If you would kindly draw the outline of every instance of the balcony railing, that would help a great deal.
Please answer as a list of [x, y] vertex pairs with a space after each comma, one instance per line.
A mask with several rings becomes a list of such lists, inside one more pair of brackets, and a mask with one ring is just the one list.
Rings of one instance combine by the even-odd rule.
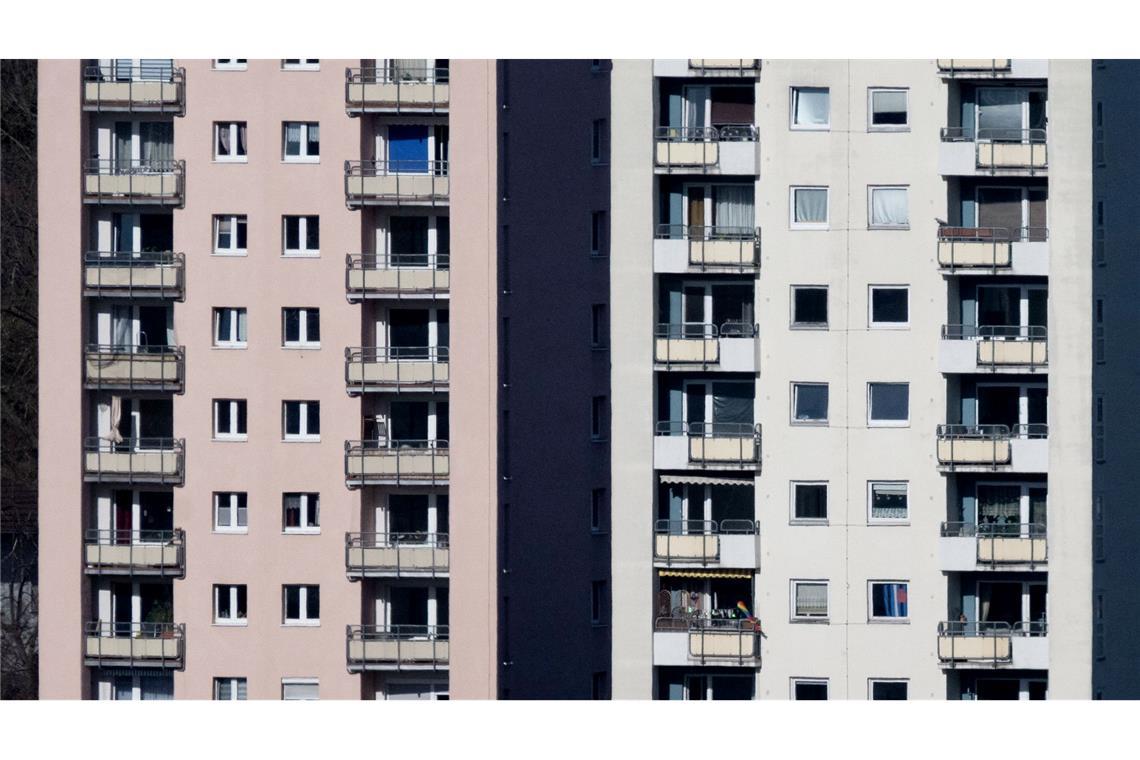
[[159, 667], [182, 668], [184, 659], [185, 625], [170, 623], [88, 621], [84, 627], [84, 656], [86, 664], [92, 666]]
[[182, 298], [184, 294], [184, 279], [185, 261], [184, 254], [172, 252], [138, 252], [122, 251], [110, 252], [90, 251], [84, 255], [84, 290], [87, 295], [135, 297]]
[[998, 128], [984, 128], [975, 130], [965, 127], [944, 127], [941, 131], [941, 141], [946, 142], [972, 142], [975, 146], [975, 167], [989, 171], [1023, 169], [1033, 173], [1047, 168], [1047, 130], [1038, 128], [1022, 129]]
[[124, 67], [116, 64], [108, 66], [86, 66], [83, 72], [83, 106], [85, 110], [103, 110], [170, 113], [182, 115], [185, 108], [185, 69], [166, 66], [142, 66]]
[[378, 577], [382, 576], [407, 577], [425, 577], [447, 576], [449, 569], [449, 549], [447, 534], [423, 532], [346, 533], [346, 572], [351, 577]]
[[353, 670], [386, 669], [431, 669], [446, 668], [449, 661], [448, 626], [410, 625], [348, 625], [346, 629], [346, 657], [349, 668]]
[[673, 562], [711, 564], [720, 562], [722, 558], [722, 536], [753, 536], [758, 532], [755, 521], [743, 519], [728, 519], [719, 521], [706, 520], [656, 520], [654, 532], [654, 558], [669, 564]]
[[449, 291], [450, 279], [449, 264], [451, 255], [447, 253], [431, 254], [378, 253], [374, 254], [350, 254], [346, 256], [346, 292], [349, 298], [386, 297], [396, 298], [411, 297], [424, 297], [433, 298], [446, 295]]
[[391, 442], [370, 440], [345, 441], [345, 476], [348, 483], [354, 485], [365, 485], [371, 483], [415, 483], [423, 485], [446, 484], [449, 477], [449, 454], [448, 441], [434, 439], [430, 440], [400, 440]]
[[1029, 424], [1021, 424], [1011, 427], [1004, 425], [970, 425], [958, 424], [938, 425], [937, 430], [937, 456], [939, 464], [953, 466], [961, 465], [988, 466], [996, 470], [998, 466], [1011, 464], [1012, 439], [1043, 439], [1048, 437], [1048, 424]]
[[384, 203], [430, 205], [447, 204], [449, 195], [448, 161], [414, 160], [382, 160], [356, 161], [345, 161], [345, 186], [346, 202], [350, 205], [367, 205]]
[[449, 380], [448, 347], [390, 347], [345, 348], [345, 377], [346, 385], [350, 391], [386, 390], [403, 391], [434, 391], [447, 389]]
[[702, 75], [707, 74], [735, 74], [739, 76], [754, 75], [759, 71], [761, 64], [760, 59], [694, 59], [690, 58], [687, 65], [694, 73]]
[[116, 441], [95, 437], [89, 437], [84, 440], [84, 476], [86, 481], [125, 483], [154, 483], [180, 485], [184, 477], [184, 439], [164, 438], [129, 438]]
[[654, 627], [657, 632], [688, 633], [688, 658], [704, 663], [711, 661], [727, 661], [758, 668], [761, 656], [760, 643], [762, 632], [760, 620], [751, 619], [676, 616], [656, 618]]
[[667, 240], [688, 240], [688, 261], [690, 265], [703, 269], [714, 268], [731, 268], [742, 272], [760, 267], [760, 243], [761, 235], [759, 227], [705, 226], [660, 224], [657, 229], [657, 238]]
[[942, 326], [942, 340], [970, 340], [976, 342], [976, 366], [992, 368], [1009, 367], [1023, 368], [1031, 372], [1047, 366], [1048, 358], [1047, 327], [1043, 326], [1032, 326], [1012, 325], [1007, 326], [954, 324]]
[[184, 188], [185, 162], [181, 160], [146, 160], [96, 159], [84, 161], [84, 201], [89, 202], [168, 204], [179, 205], [183, 202]]
[[976, 560], [978, 564], [991, 566], [1026, 565], [1031, 567], [1046, 564], [1048, 559], [1046, 525], [1038, 523], [1028, 523], [978, 524], [962, 522], [943, 522], [941, 528], [941, 535], [945, 538], [976, 538]]
[[987, 663], [996, 665], [1012, 663], [1013, 657], [1013, 638], [1018, 637], [1041, 637], [1048, 634], [1046, 621], [1023, 621], [1013, 624], [997, 621], [972, 622], [968, 621], [943, 621], [938, 624], [938, 656], [940, 661], [951, 664], [970, 662]]
[[85, 383], [87, 388], [164, 391], [181, 393], [184, 387], [185, 352], [182, 346], [128, 346], [95, 344], [85, 347]]
[[1012, 266], [1012, 244], [1016, 242], [1044, 242], [1048, 240], [1048, 227], [1005, 228], [1001, 227], [967, 227], [943, 226], [939, 228], [938, 261], [941, 267], [950, 269], [965, 268], [987, 268], [995, 271]]
[[940, 72], [946, 75], [952, 76], [956, 74], [988, 74], [994, 76], [1011, 72], [1012, 59], [937, 59], [937, 66]]
[[182, 528], [171, 531], [143, 530], [91, 529], [86, 532], [84, 552], [85, 565], [88, 572], [107, 574], [136, 574], [181, 576], [185, 571], [185, 537]]
[[686, 436], [688, 440], [688, 462], [696, 464], [727, 465], [745, 466], [760, 462], [761, 436], [761, 424], [713, 422], [709, 423], [660, 421], [656, 426], [656, 436]]
[[708, 367], [720, 363], [720, 338], [739, 338], [756, 339], [759, 325], [740, 322], [726, 322], [722, 325], [693, 323], [658, 323], [655, 328], [654, 349], [654, 361], [658, 364]]
[[446, 113], [449, 106], [449, 68], [397, 68], [389, 67], [347, 68], [346, 73], [345, 97], [346, 108], [350, 113], [371, 112]]

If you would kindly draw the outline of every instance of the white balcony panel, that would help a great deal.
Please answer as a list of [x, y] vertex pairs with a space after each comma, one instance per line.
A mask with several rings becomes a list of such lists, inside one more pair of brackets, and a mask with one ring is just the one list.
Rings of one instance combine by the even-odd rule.
[[1049, 668], [1049, 640], [1047, 635], [1043, 636], [1013, 636], [1012, 641], [1012, 667], [1020, 669], [1045, 670]]
[[940, 570], [948, 572], [969, 572], [977, 569], [977, 542], [975, 537], [969, 536], [964, 537], [956, 536], [948, 537], [943, 535], [939, 542], [939, 548]]
[[1029, 439], [1016, 438], [1011, 440], [1012, 472], [1021, 473], [1048, 473], [1049, 457], [1049, 442], [1047, 438]]
[[659, 469], [688, 469], [690, 465], [688, 451], [688, 436], [678, 435], [673, 436], [659, 435], [654, 437], [654, 466]]
[[727, 338], [721, 337], [719, 341], [720, 357], [719, 367], [722, 371], [754, 373], [758, 371], [758, 365], [759, 341], [754, 338]]

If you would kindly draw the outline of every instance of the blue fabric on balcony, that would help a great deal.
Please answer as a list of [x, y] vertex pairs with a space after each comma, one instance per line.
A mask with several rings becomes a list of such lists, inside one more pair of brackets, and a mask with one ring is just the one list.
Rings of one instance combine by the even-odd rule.
[[389, 172], [428, 174], [428, 127], [415, 125], [390, 125], [388, 129], [388, 152]]

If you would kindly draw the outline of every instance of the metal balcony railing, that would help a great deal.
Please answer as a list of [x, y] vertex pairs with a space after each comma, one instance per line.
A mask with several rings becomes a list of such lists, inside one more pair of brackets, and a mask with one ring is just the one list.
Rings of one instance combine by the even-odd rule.
[[428, 440], [358, 440], [345, 442], [345, 471], [346, 481], [351, 484], [366, 484], [370, 482], [393, 483], [397, 484], [409, 482], [425, 485], [445, 484], [449, 476], [449, 450], [447, 440], [432, 439]]
[[1028, 170], [1030, 174], [1048, 168], [1047, 141], [1047, 130], [1039, 128], [983, 128], [975, 131], [972, 127], [943, 127], [940, 133], [942, 142], [973, 142], [975, 146], [975, 168], [988, 170], [992, 174], [999, 170]]
[[759, 227], [711, 226], [660, 224], [657, 228], [656, 238], [666, 240], [686, 240], [689, 244], [689, 264], [705, 270], [711, 267], [720, 268], [732, 268], [742, 272], [758, 268], [760, 264], [760, 249], [761, 233]]
[[346, 571], [350, 577], [400, 576], [425, 577], [447, 576], [449, 569], [449, 547], [447, 534], [425, 532], [368, 532], [346, 533], [345, 548]]
[[122, 345], [92, 344], [85, 347], [85, 383], [87, 388], [100, 389], [154, 390], [163, 391], [182, 392], [184, 385], [185, 349], [181, 346], [149, 345]]
[[1048, 424], [1033, 423], [1012, 426], [1000, 425], [975, 425], [955, 424], [939, 425], [936, 430], [938, 463], [952, 468], [957, 465], [985, 465], [997, 470], [998, 466], [1011, 464], [1011, 440], [1016, 439], [1045, 439], [1048, 435]]
[[125, 438], [117, 441], [98, 437], [87, 437], [84, 441], [84, 471], [86, 480], [95, 482], [156, 483], [180, 485], [184, 477], [184, 439], [151, 437], [145, 438]]
[[754, 618], [749, 619], [726, 617], [676, 615], [659, 617], [654, 620], [654, 631], [688, 633], [688, 658], [704, 663], [708, 661], [734, 661], [740, 665], [759, 667], [761, 658], [760, 641], [762, 634], [761, 620]]
[[346, 256], [346, 292], [349, 298], [359, 298], [372, 296], [401, 297], [433, 297], [448, 294], [450, 281], [450, 253], [431, 254], [421, 253], [376, 253], [372, 254], [350, 254]]
[[654, 528], [654, 558], [670, 564], [674, 561], [707, 564], [719, 562], [721, 558], [721, 548], [720, 537], [726, 535], [755, 535], [758, 531], [757, 524], [753, 520], [733, 519], [719, 521], [707, 520], [666, 520], [656, 520]]
[[655, 432], [657, 436], [684, 436], [688, 438], [688, 462], [696, 464], [733, 465], [742, 467], [759, 464], [761, 449], [761, 424], [714, 422], [715, 423], [658, 421]]
[[1048, 240], [1048, 227], [1024, 227], [1020, 228], [941, 226], [938, 233], [938, 261], [940, 266], [947, 269], [968, 268], [988, 268], [994, 272], [1012, 265], [1012, 242], [1044, 242]]
[[667, 365], [706, 366], [720, 363], [720, 338], [757, 338], [759, 325], [729, 320], [721, 325], [696, 323], [657, 323], [654, 333], [654, 362]]
[[712, 74], [735, 74], [739, 76], [752, 75], [759, 71], [761, 64], [760, 59], [698, 59], [689, 58], [688, 63], [689, 68], [699, 75]]
[[362, 347], [345, 349], [345, 385], [351, 390], [385, 389], [433, 391], [446, 388], [449, 382], [448, 347], [389, 347]]
[[185, 160], [138, 160], [93, 158], [83, 162], [84, 178], [84, 199], [89, 202], [181, 204], [184, 192]]
[[84, 289], [86, 294], [131, 297], [183, 298], [184, 294], [185, 257], [183, 253], [171, 252], [89, 251], [84, 254]]
[[441, 67], [415, 68], [406, 68], [389, 65], [382, 67], [347, 68], [345, 78], [345, 95], [346, 107], [349, 112], [388, 111], [426, 113], [446, 113], [449, 105], [449, 69]]
[[182, 575], [185, 565], [185, 536], [182, 528], [171, 531], [154, 530], [88, 529], [85, 535], [84, 560], [89, 572], [132, 574]]
[[155, 667], [181, 668], [184, 660], [185, 625], [173, 623], [88, 621], [84, 626], [84, 655], [86, 664], [100, 666]]
[[937, 66], [940, 72], [946, 75], [963, 74], [989, 74], [994, 76], [1010, 72], [1011, 68], [1011, 59], [936, 59]]
[[1032, 373], [1048, 365], [1047, 327], [1043, 326], [1003, 325], [967, 325], [953, 324], [942, 326], [941, 336], [943, 340], [970, 340], [976, 342], [976, 365], [993, 369], [1000, 367], [1012, 367], [1023, 368]]
[[938, 657], [943, 663], [968, 662], [989, 662], [995, 665], [1012, 663], [1013, 638], [1018, 637], [1041, 637], [1049, 634], [1046, 621], [1022, 621], [1012, 624], [1002, 621], [943, 621], [938, 624]]
[[89, 110], [102, 110], [174, 113], [180, 115], [185, 111], [185, 68], [164, 65], [124, 66], [114, 64], [86, 66], [83, 70], [84, 109]]
[[1047, 542], [1047, 525], [1039, 523], [989, 523], [943, 522], [941, 526], [941, 536], [948, 538], [975, 538], [977, 547], [976, 559], [979, 564], [994, 566], [1017, 564], [1033, 566], [1046, 564], [1048, 559]]
[[350, 204], [364, 204], [380, 202], [429, 204], [434, 205], [447, 202], [449, 194], [449, 161], [441, 161], [413, 159], [389, 161], [385, 160], [345, 161], [344, 165], [346, 201]]
[[398, 625], [346, 625], [346, 659], [350, 668], [359, 670], [381, 667], [433, 669], [446, 667], [449, 660], [449, 628], [445, 625]]

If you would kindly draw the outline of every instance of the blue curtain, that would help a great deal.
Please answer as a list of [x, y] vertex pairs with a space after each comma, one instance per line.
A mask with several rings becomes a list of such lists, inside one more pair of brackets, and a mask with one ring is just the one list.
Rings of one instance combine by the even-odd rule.
[[388, 129], [388, 159], [390, 172], [427, 174], [428, 170], [428, 126], [390, 125]]

